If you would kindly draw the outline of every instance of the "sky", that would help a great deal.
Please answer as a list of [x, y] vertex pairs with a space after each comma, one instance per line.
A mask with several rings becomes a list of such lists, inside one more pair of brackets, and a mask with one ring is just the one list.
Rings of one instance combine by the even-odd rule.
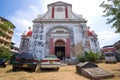
[[90, 30], [94, 30], [98, 36], [98, 38], [100, 46], [101, 47], [108, 45], [112, 45], [119, 40], [120, 40], [120, 33], [115, 33], [115, 29], [113, 28], [111, 28], [111, 24], [105, 24], [107, 20], [105, 19], [108, 19], [102, 16], [103, 15], [104, 15], [103, 11], [104, 9], [98, 6], [104, 1], [102, 0], [0, 0], [0, 16], [5, 18], [14, 24], [16, 28], [15, 27], [14, 34], [12, 40], [15, 44], [16, 47], [19, 47], [21, 38], [21, 36], [24, 32], [28, 30], [28, 27], [33, 25], [32, 21], [37, 17], [37, 15], [43, 14], [47, 12], [47, 5], [54, 2], [61, 1], [71, 4], [72, 4], [72, 11], [77, 14], [82, 15], [87, 21], [87, 26], [91, 27], [90, 28]]

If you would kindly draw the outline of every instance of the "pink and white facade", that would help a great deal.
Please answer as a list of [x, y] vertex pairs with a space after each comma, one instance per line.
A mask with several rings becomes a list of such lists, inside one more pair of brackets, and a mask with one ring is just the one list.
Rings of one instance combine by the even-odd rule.
[[[22, 36], [20, 47], [20, 53], [25, 52], [29, 52], [27, 51], [34, 53], [37, 58], [40, 59], [44, 57], [44, 55], [50, 54], [54, 54], [58, 56], [61, 60], [68, 57], [71, 59], [76, 57], [78, 55], [84, 55], [85, 50], [86, 51], [89, 51], [100, 52], [99, 41], [98, 43], [97, 35], [89, 30], [86, 24], [87, 21], [81, 16], [83, 15], [78, 15], [72, 12], [72, 5], [70, 4], [59, 1], [48, 5], [48, 11], [43, 15], [38, 15], [33, 21], [33, 27], [32, 34], [31, 32], [30, 34], [31, 30], [27, 33], [23, 35]], [[28, 42], [27, 47], [27, 49], [25, 49], [24, 43], [22, 43], [26, 41]], [[89, 32], [91, 32], [90, 36], [89, 33]], [[29, 35], [31, 34], [31, 36]], [[27, 36], [28, 35], [30, 36]]]

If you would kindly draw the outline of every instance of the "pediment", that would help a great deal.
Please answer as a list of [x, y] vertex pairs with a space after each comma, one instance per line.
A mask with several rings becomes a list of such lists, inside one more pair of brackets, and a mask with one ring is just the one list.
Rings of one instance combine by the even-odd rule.
[[72, 5], [61, 1], [57, 1], [59, 2], [52, 3], [47, 6], [72, 6]]

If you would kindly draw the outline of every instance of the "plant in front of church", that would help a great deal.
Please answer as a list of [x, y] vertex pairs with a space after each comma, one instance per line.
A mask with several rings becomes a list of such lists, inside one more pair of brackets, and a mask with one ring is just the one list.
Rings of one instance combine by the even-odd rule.
[[87, 61], [94, 62], [99, 59], [100, 59], [100, 54], [99, 53], [91, 52], [85, 52], [85, 55], [87, 59]]
[[85, 56], [77, 55], [77, 61], [79, 62], [83, 62], [87, 61], [87, 58]]
[[77, 59], [79, 62], [91, 61], [89, 62], [94, 62], [99, 59], [100, 59], [100, 54], [99, 53], [89, 52], [85, 52], [84, 54], [86, 55], [83, 56], [79, 56], [78, 54]]

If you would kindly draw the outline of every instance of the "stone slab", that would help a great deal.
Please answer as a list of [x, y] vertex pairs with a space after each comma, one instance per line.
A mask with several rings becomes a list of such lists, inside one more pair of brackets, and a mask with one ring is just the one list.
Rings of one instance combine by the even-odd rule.
[[93, 80], [98, 80], [106, 78], [114, 77], [114, 75], [106, 71], [101, 68], [97, 67], [99, 66], [94, 63], [90, 62], [85, 62], [83, 63], [78, 63], [76, 66], [76, 72], [79, 74], [81, 74]]
[[83, 75], [93, 80], [100, 80], [101, 79], [114, 77], [114, 75], [100, 68], [83, 68], [82, 71], [82, 75]]
[[79, 66], [81, 68], [90, 68], [97, 67], [99, 66], [94, 63], [90, 62], [85, 62], [83, 63], [79, 63], [75, 66]]
[[83, 63], [78, 63], [76, 66], [76, 72], [80, 74], [82, 74], [82, 69], [85, 68], [90, 68], [97, 67], [99, 66], [91, 62], [85, 62]]

